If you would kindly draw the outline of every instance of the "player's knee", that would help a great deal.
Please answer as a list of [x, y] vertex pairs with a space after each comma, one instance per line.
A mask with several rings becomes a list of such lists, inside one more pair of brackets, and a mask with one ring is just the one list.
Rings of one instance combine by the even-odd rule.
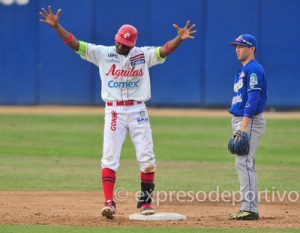
[[156, 165], [154, 164], [145, 163], [141, 162], [140, 165], [140, 170], [145, 173], [149, 173], [156, 172]]
[[144, 170], [145, 173], [151, 173], [156, 172], [156, 166], [150, 165], [151, 166], [147, 166]]

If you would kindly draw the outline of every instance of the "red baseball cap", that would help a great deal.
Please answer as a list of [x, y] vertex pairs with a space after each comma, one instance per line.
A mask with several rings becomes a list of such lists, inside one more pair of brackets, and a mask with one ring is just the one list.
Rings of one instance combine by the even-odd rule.
[[130, 47], [134, 47], [137, 39], [138, 33], [137, 29], [134, 26], [126, 24], [122, 26], [121, 26], [116, 35], [115, 36], [115, 40], [119, 43], [123, 44]]

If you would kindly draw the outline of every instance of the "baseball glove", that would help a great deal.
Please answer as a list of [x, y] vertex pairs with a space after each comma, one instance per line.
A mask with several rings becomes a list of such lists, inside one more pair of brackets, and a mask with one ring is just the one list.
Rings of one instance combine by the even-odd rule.
[[[248, 133], [240, 130], [238, 130], [230, 139], [228, 143], [228, 149], [232, 154], [243, 155], [247, 155], [249, 152], [250, 149]], [[234, 141], [236, 137], [240, 138], [238, 139], [235, 144]]]

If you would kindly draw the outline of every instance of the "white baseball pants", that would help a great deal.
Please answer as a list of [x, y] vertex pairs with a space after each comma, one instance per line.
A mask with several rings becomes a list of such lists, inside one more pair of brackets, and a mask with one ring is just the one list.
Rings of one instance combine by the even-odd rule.
[[155, 155], [153, 151], [153, 147], [152, 132], [149, 117], [145, 103], [141, 103], [130, 106], [106, 106], [105, 111], [104, 136], [103, 139], [103, 153], [101, 161], [101, 167], [110, 169], [116, 171], [118, 170], [122, 147], [128, 133], [128, 131], [136, 152], [136, 158], [140, 165], [140, 171], [147, 173], [156, 171], [156, 162]]

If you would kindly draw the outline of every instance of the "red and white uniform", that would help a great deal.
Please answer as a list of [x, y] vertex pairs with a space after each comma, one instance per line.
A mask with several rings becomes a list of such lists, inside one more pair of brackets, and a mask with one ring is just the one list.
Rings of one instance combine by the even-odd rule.
[[121, 55], [116, 52], [115, 46], [108, 46], [96, 45], [83, 42], [79, 43], [85, 43], [86, 48], [85, 53], [80, 55], [82, 58], [98, 66], [102, 85], [101, 93], [102, 99], [106, 102], [103, 153], [101, 164], [102, 168], [108, 168], [114, 171], [118, 169], [122, 146], [128, 131], [135, 149], [137, 159], [140, 163], [140, 168], [141, 172], [154, 172], [156, 167], [153, 149], [152, 133], [148, 113], [144, 102], [151, 98], [151, 92], [149, 68], [157, 64], [161, 64], [166, 60], [157, 56], [157, 48], [153, 47], [136, 47], [132, 48], [127, 56]]

